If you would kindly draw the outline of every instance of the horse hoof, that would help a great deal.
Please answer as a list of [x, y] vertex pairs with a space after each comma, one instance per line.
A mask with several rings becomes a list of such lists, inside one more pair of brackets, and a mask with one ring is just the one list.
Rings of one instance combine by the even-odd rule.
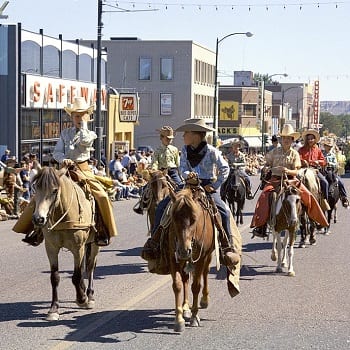
[[276, 269], [276, 273], [282, 273], [283, 271], [284, 270], [280, 267], [277, 267]]
[[306, 246], [305, 242], [300, 242], [299, 244], [299, 248], [305, 248]]
[[286, 267], [288, 265], [284, 262], [282, 262], [281, 266], [284, 267]]
[[175, 332], [183, 332], [185, 329], [185, 322], [183, 321], [179, 323], [177, 323], [175, 324], [174, 329]]
[[191, 317], [191, 311], [189, 310], [184, 310], [183, 313], [183, 317], [187, 320], [189, 320]]
[[191, 317], [190, 326], [193, 327], [199, 327], [200, 325], [200, 319], [198, 315], [196, 316], [192, 318]]
[[89, 302], [87, 298], [86, 299], [83, 303], [79, 303], [77, 299], [75, 302], [80, 308], [88, 308], [88, 306]]
[[49, 312], [46, 318], [47, 321], [58, 321], [60, 317], [58, 312], [53, 312], [51, 313]]
[[277, 259], [275, 255], [271, 255], [271, 259], [272, 261], [276, 261]]
[[295, 272], [293, 271], [289, 271], [288, 274], [289, 277], [295, 277]]
[[89, 309], [93, 309], [95, 306], [95, 300], [89, 300], [87, 303], [87, 304], [86, 308]]

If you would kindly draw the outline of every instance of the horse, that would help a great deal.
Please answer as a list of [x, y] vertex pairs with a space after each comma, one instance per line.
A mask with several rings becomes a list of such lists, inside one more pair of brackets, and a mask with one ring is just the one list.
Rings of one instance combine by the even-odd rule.
[[[333, 223], [337, 223], [337, 201], [338, 203], [340, 197], [338, 181], [336, 174], [334, 171], [333, 167], [326, 167], [325, 171], [324, 172], [325, 177], [329, 184], [328, 199], [329, 206], [330, 208], [327, 212], [327, 218], [329, 225], [331, 222], [333, 217]], [[329, 234], [329, 227], [328, 227], [326, 228], [325, 229], [325, 234]]]
[[[301, 200], [298, 188], [290, 184], [286, 181], [284, 181], [282, 189], [278, 195], [274, 191], [273, 209], [271, 212], [274, 222], [271, 226], [272, 228], [273, 240], [271, 257], [272, 261], [277, 261], [276, 273], [280, 273], [284, 270], [281, 268], [287, 266], [287, 249], [289, 245], [288, 254], [289, 258], [288, 265], [288, 276], [295, 276], [295, 273], [293, 265], [294, 249], [294, 244], [299, 223], [299, 216], [301, 212]], [[285, 231], [283, 241], [281, 235], [282, 231]]]
[[246, 194], [246, 188], [243, 180], [239, 173], [239, 166], [234, 165], [230, 167], [230, 172], [228, 177], [226, 181], [222, 186], [221, 197], [223, 200], [228, 202], [230, 209], [232, 213], [233, 217], [236, 217], [236, 224], [243, 224], [243, 215], [242, 210], [244, 209]]
[[[194, 192], [189, 188], [185, 188], [176, 193], [170, 189], [170, 195], [172, 203], [171, 207], [170, 216], [171, 220], [169, 228], [169, 233], [167, 242], [168, 246], [168, 254], [170, 273], [173, 281], [172, 286], [175, 297], [175, 321], [174, 330], [181, 333], [185, 328], [185, 318], [190, 318], [190, 326], [195, 327], [200, 327], [200, 320], [198, 314], [198, 302], [201, 285], [201, 280], [203, 279], [202, 297], [200, 301], [200, 306], [207, 309], [209, 302], [209, 294], [208, 281], [209, 267], [212, 255], [215, 245], [215, 236], [214, 225], [211, 213], [208, 209], [209, 205], [208, 199], [204, 193], [200, 191]], [[191, 311], [189, 304], [189, 279], [192, 271], [192, 287], [193, 301]], [[183, 289], [183, 301], [180, 295]]]
[[[76, 290], [76, 302], [79, 307], [90, 309], [94, 307], [95, 302], [93, 284], [93, 277], [99, 248], [94, 242], [94, 211], [93, 204], [79, 185], [66, 175], [67, 168], [57, 170], [52, 167], [43, 167], [33, 179], [32, 185], [35, 192], [35, 206], [32, 219], [34, 225], [42, 229], [45, 240], [45, 246], [50, 266], [50, 276], [52, 288], [52, 299], [50, 308], [46, 319], [50, 321], [59, 320], [58, 287], [60, 278], [59, 273], [58, 255], [61, 248], [67, 248], [74, 256], [74, 269], [72, 280]], [[84, 260], [88, 281], [88, 287], [86, 288], [83, 275], [84, 269]]]
[[[299, 245], [300, 248], [305, 248], [307, 243], [311, 245], [316, 245], [316, 236], [317, 224], [308, 217], [306, 208], [303, 207], [301, 214], [300, 221], [300, 229], [301, 239]], [[299, 172], [298, 176], [301, 181], [316, 199], [320, 204], [322, 198], [320, 185], [316, 174], [315, 173], [315, 169], [311, 168], [302, 168]]]
[[157, 206], [161, 200], [163, 200], [169, 193], [169, 186], [174, 188], [174, 185], [169, 177], [165, 171], [157, 170], [150, 170], [148, 183], [145, 188], [141, 199], [144, 203], [144, 207], [147, 211], [147, 215], [149, 232], [152, 232], [155, 222], [155, 214]]

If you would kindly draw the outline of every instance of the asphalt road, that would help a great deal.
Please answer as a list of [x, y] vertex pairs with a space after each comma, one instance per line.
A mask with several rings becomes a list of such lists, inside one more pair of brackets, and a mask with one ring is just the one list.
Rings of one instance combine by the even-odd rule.
[[[103, 249], [99, 255], [96, 272], [95, 293], [97, 302], [95, 310], [81, 310], [74, 304], [75, 294], [71, 281], [73, 262], [71, 254], [65, 250], [61, 252], [61, 279], [59, 291], [61, 319], [54, 323], [46, 322], [45, 317], [50, 304], [51, 292], [48, 261], [43, 245], [36, 248], [30, 247], [21, 242], [22, 235], [11, 232], [12, 221], [0, 222], [1, 237], [0, 256], [1, 285], [0, 292], [0, 349], [183, 349], [350, 349], [349, 256], [350, 246], [349, 231], [350, 223], [349, 212], [340, 206], [338, 210], [338, 222], [331, 227], [332, 233], [328, 236], [317, 234], [317, 246], [295, 249], [295, 277], [275, 273], [275, 263], [270, 260], [271, 242], [259, 238], [251, 239], [249, 225], [256, 200], [248, 201], [245, 208], [244, 225], [240, 227], [244, 244], [243, 266], [241, 272], [241, 295], [231, 299], [227, 291], [224, 272], [211, 269], [209, 285], [211, 297], [208, 309], [200, 310], [201, 328], [187, 328], [181, 335], [173, 331], [174, 301], [170, 277], [150, 274], [145, 263], [139, 256], [140, 250], [146, 239], [147, 228], [146, 217], [132, 213], [132, 207], [137, 200], [115, 202], [114, 205], [119, 235], [108, 248]], [[350, 192], [350, 179], [345, 178], [346, 189]], [[258, 177], [253, 177], [254, 190], [258, 184]]]

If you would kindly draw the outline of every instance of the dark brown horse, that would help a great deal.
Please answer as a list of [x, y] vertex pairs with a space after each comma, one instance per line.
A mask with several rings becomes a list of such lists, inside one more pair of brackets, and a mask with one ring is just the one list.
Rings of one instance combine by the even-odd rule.
[[[271, 257], [273, 261], [277, 261], [277, 265], [276, 272], [283, 272], [282, 267], [287, 266], [287, 248], [289, 257], [288, 266], [288, 276], [295, 276], [295, 273], [293, 265], [294, 249], [294, 244], [296, 236], [296, 232], [299, 226], [299, 218], [301, 211], [301, 200], [298, 188], [291, 185], [286, 181], [285, 181], [282, 189], [279, 194], [274, 193], [274, 197], [271, 212], [273, 219], [272, 229], [273, 237], [273, 241]], [[283, 243], [282, 240], [281, 235], [284, 230], [284, 234]]]
[[[46, 319], [51, 321], [59, 319], [58, 289], [59, 279], [59, 269], [58, 258], [59, 252], [62, 248], [66, 248], [73, 254], [74, 260], [74, 269], [72, 280], [76, 290], [76, 302], [80, 307], [87, 308], [94, 308], [94, 302], [93, 275], [96, 264], [96, 258], [100, 248], [94, 244], [94, 230], [92, 227], [94, 213], [91, 204], [83, 190], [69, 177], [65, 175], [67, 169], [62, 169], [58, 171], [53, 168], [43, 167], [33, 179], [33, 188], [35, 191], [35, 207], [33, 215], [33, 222], [35, 226], [42, 228], [45, 240], [45, 246], [50, 265], [51, 274], [52, 296], [51, 306]], [[88, 287], [85, 286], [83, 274], [86, 268], [88, 283]], [[85, 269], [84, 268], [84, 258], [85, 260]]]
[[[200, 301], [201, 308], [207, 308], [209, 301], [208, 276], [211, 259], [215, 244], [215, 234], [213, 221], [210, 213], [208, 210], [208, 201], [205, 194], [200, 191], [193, 192], [189, 189], [184, 189], [175, 194], [172, 190], [170, 193], [172, 204], [170, 215], [171, 220], [169, 229], [168, 250], [169, 262], [173, 283], [172, 285], [175, 296], [175, 331], [182, 332], [185, 328], [185, 318], [190, 317], [190, 326], [198, 327], [200, 322], [198, 315], [199, 294], [201, 287], [201, 282], [203, 279], [203, 284], [202, 297]], [[189, 285], [190, 271], [192, 276], [192, 289], [193, 299], [191, 311], [189, 305]]]
[[143, 194], [142, 199], [144, 203], [144, 207], [147, 211], [148, 223], [149, 228], [149, 232], [152, 232], [154, 225], [156, 208], [160, 201], [164, 199], [169, 193], [169, 186], [173, 187], [166, 173], [160, 170], [149, 170], [149, 180]]

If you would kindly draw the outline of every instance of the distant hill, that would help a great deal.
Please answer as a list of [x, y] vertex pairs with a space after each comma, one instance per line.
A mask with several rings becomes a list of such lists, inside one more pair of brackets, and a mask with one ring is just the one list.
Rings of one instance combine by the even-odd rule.
[[333, 115], [350, 114], [350, 101], [321, 101], [320, 104], [320, 112], [327, 112], [333, 114]]

